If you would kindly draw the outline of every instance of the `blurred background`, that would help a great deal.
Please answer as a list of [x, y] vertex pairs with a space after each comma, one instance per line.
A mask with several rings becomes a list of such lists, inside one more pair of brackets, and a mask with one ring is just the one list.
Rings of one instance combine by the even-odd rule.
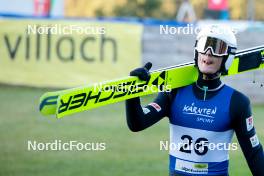
[[[133, 133], [129, 131], [126, 125], [123, 102], [89, 111], [59, 120], [54, 117], [42, 117], [38, 111], [39, 97], [45, 92], [113, 79], [128, 75], [131, 70], [149, 61], [153, 63], [153, 69], [161, 68], [186, 62], [193, 61], [193, 48], [195, 40], [195, 33], [161, 34], [160, 26], [176, 27], [199, 27], [207, 24], [222, 23], [237, 29], [238, 50], [257, 46], [264, 45], [264, 0], [129, 0], [15, 0], [0, 0], [0, 54], [0, 156], [0, 175], [132, 175], [168, 175], [168, 151], [159, 151], [159, 141], [168, 139], [169, 131], [167, 119], [140, 133]], [[264, 71], [255, 71], [224, 78], [224, 82], [234, 87], [250, 97], [255, 118], [255, 124], [260, 140], [264, 143], [264, 75]], [[68, 141], [75, 140], [82, 142], [106, 142], [106, 151], [27, 151], [28, 140], [40, 142], [52, 142], [56, 140]], [[241, 151], [230, 152], [230, 175], [251, 175]], [[89, 29], [89, 34], [75, 31], [71, 33], [59, 33], [60, 28], [74, 26], [83, 29]], [[28, 33], [30, 27], [40, 29], [41, 34]], [[143, 104], [150, 102], [156, 95], [152, 95], [143, 98]], [[54, 27], [45, 32], [41, 31], [41, 27]], [[99, 30], [103, 28], [105, 32]]]

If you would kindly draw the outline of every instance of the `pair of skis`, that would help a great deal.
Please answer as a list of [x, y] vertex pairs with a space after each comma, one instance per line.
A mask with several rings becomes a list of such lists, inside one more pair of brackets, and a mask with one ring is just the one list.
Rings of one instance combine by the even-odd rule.
[[[182, 87], [193, 83], [197, 80], [198, 74], [197, 68], [195, 67], [193, 62], [190, 63], [182, 64], [157, 70], [151, 72], [151, 76], [148, 82], [140, 80], [136, 77], [129, 76], [124, 78], [79, 87], [60, 91], [48, 92], [42, 95], [40, 99], [40, 104], [39, 108], [41, 113], [44, 115], [56, 115], [57, 118], [61, 118], [65, 116], [91, 109], [137, 97], [148, 95], [161, 91], [169, 91], [172, 89]], [[233, 75], [248, 71], [264, 68], [264, 46], [257, 47], [244, 50], [237, 52], [230, 68], [225, 76]]]

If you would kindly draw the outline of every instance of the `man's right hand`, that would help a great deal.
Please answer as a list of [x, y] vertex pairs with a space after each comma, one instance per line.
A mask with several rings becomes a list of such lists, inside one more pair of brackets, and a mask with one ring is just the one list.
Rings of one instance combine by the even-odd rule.
[[136, 76], [140, 79], [146, 81], [148, 81], [150, 78], [150, 73], [149, 71], [152, 66], [152, 64], [153, 63], [149, 62], [145, 64], [144, 67], [141, 67], [131, 71], [130, 74], [130, 76]]

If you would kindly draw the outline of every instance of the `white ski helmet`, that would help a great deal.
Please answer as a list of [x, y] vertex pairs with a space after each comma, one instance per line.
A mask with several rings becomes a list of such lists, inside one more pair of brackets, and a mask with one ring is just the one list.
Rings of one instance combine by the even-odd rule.
[[237, 47], [237, 41], [235, 36], [234, 33], [231, 28], [225, 25], [215, 24], [213, 25], [209, 25], [205, 27], [203, 27], [196, 37], [195, 48], [195, 63], [197, 67], [198, 52], [202, 53], [206, 53], [208, 49], [210, 49], [213, 56], [223, 56], [222, 66], [221, 67], [220, 72], [227, 72], [231, 65], [234, 58]]

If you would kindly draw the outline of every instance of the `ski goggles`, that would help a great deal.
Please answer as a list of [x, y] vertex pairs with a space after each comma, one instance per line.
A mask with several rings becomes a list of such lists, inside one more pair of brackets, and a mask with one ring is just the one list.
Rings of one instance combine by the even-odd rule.
[[216, 38], [210, 37], [208, 37], [204, 36], [206, 37], [201, 37], [197, 42], [195, 47], [197, 51], [203, 54], [205, 54], [209, 48], [210, 50], [211, 48], [212, 55], [217, 56], [223, 56], [228, 55], [228, 44], [222, 40]]

